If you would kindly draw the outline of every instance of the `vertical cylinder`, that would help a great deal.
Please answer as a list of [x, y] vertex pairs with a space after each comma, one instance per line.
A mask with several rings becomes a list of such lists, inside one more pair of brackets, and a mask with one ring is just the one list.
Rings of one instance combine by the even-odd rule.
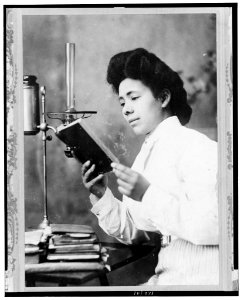
[[24, 117], [24, 134], [27, 135], [34, 135], [38, 133], [39, 132], [39, 128], [37, 127], [40, 123], [39, 99], [39, 86], [37, 82], [36, 81], [37, 77], [32, 75], [24, 75], [23, 81], [23, 85]]
[[66, 43], [66, 84], [67, 94], [67, 98], [66, 102], [67, 110], [68, 111], [74, 110], [75, 106], [74, 92], [75, 68], [75, 44], [73, 43]]

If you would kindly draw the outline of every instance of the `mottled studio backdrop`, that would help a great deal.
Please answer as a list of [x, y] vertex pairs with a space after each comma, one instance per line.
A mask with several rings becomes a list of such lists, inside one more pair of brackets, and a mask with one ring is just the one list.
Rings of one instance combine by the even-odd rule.
[[[185, 14], [157, 15], [153, 14], [137, 15], [106, 14], [98, 15], [33, 15], [23, 16], [23, 72], [27, 75], [35, 75], [40, 86], [46, 86], [46, 111], [63, 112], [66, 108], [65, 65], [65, 42], [75, 43], [76, 50], [75, 67], [75, 86], [76, 110], [97, 110], [97, 114], [87, 120], [97, 131], [101, 138], [119, 158], [121, 162], [130, 166], [142, 142], [141, 138], [137, 138], [122, 118], [116, 96], [112, 92], [106, 81], [106, 71], [109, 60], [114, 54], [139, 47], [143, 47], [157, 55], [181, 75], [185, 83], [193, 113], [189, 126], [205, 133], [215, 140], [217, 135], [216, 124], [216, 25], [215, 16], [208, 14]], [[87, 224], [94, 227], [101, 240], [106, 241], [113, 241], [98, 227], [96, 219], [89, 211], [88, 192], [83, 188], [80, 172], [80, 165], [73, 159], [67, 158], [64, 153], [65, 147], [54, 135], [52, 140], [47, 143], [48, 208], [49, 218], [52, 223], [64, 223]], [[25, 136], [25, 227], [35, 229], [42, 220], [43, 214], [43, 195], [42, 148], [41, 133], [35, 136]], [[109, 176], [109, 183], [115, 194], [119, 196], [116, 188], [115, 177]], [[48, 124], [57, 127], [61, 121], [48, 119]], [[116, 281], [120, 284], [129, 284], [124, 281]], [[135, 269], [135, 277], [139, 269]], [[55, 135], [51, 131], [47, 134]]]

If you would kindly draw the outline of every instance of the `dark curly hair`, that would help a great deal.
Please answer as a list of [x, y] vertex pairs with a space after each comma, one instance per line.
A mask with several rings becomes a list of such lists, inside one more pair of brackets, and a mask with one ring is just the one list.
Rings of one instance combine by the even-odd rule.
[[178, 74], [162, 61], [155, 55], [142, 48], [137, 48], [137, 49], [116, 54], [110, 60], [107, 72], [107, 82], [112, 85], [113, 91], [118, 94], [120, 84], [124, 79], [129, 78], [139, 80], [144, 84], [150, 88], [155, 98], [156, 97], [160, 96], [163, 89], [168, 89], [171, 94], [171, 98], [169, 106], [172, 114], [178, 117], [182, 125], [184, 125], [189, 122], [191, 116], [192, 110], [187, 101], [187, 94], [183, 86], [183, 82]]

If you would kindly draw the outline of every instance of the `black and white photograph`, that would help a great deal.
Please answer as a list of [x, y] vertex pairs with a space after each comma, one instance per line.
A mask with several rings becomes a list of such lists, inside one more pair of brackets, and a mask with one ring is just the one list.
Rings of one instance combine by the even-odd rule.
[[238, 277], [235, 232], [235, 206], [234, 163], [233, 102], [235, 85], [233, 35], [237, 4], [224, 5], [153, 5], [95, 5], [5, 6], [5, 52], [6, 186], [6, 247], [5, 294], [37, 293], [41, 295], [68, 293], [102, 295], [154, 296], [181, 292], [238, 292]]

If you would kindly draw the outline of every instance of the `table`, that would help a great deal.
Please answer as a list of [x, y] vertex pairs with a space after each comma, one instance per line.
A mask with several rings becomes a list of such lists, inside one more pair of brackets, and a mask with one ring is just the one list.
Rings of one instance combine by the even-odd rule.
[[27, 272], [25, 275], [26, 287], [32, 287], [36, 286], [36, 282], [47, 282], [56, 283], [60, 286], [74, 285], [78, 286], [83, 284], [91, 280], [98, 278], [101, 286], [105, 286], [109, 285], [107, 277], [107, 273], [111, 272], [125, 266], [146, 256], [152, 253], [158, 251], [154, 245], [145, 245], [127, 246], [122, 244], [116, 243], [102, 243], [102, 246], [108, 250], [109, 256], [107, 263], [110, 267], [110, 269], [105, 268], [101, 270], [97, 271], [88, 271], [54, 272], [39, 272], [28, 274]]

